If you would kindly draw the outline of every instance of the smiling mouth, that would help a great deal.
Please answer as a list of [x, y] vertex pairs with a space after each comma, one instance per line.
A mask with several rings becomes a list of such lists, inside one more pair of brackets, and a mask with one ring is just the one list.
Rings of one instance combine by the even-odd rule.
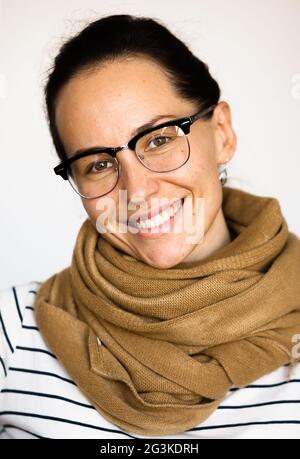
[[131, 222], [130, 226], [132, 226], [140, 230], [153, 229], [157, 228], [166, 223], [177, 214], [182, 207], [184, 202], [184, 197], [183, 199], [178, 200], [163, 210], [162, 210], [152, 218], [148, 218], [144, 217], [143, 219], [139, 218], [134, 222]]

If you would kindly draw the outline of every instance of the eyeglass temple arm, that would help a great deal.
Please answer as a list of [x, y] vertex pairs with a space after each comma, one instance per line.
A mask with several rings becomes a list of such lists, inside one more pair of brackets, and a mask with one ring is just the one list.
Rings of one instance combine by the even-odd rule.
[[60, 175], [64, 180], [68, 180], [68, 178], [67, 173], [62, 165], [59, 165], [54, 168], [54, 171], [56, 175]]
[[192, 121], [193, 122], [201, 118], [207, 114], [214, 110], [215, 107], [217, 107], [217, 105], [213, 105], [204, 110], [199, 112], [194, 115], [190, 117]]

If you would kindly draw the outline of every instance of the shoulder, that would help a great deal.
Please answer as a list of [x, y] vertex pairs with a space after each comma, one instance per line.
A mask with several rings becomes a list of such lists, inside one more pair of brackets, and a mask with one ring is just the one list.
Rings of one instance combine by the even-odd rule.
[[9, 287], [0, 290], [0, 310], [1, 314], [8, 314], [13, 316], [16, 315], [19, 317], [20, 321], [22, 321], [22, 314], [27, 306], [25, 305], [32, 306], [35, 300], [35, 296], [38, 290], [41, 285], [41, 282], [35, 281], [25, 283], [12, 285]]
[[0, 333], [2, 343], [2, 347], [8, 347], [9, 352], [14, 352], [14, 350], [16, 339], [22, 328], [25, 314], [27, 310], [33, 307], [36, 294], [41, 284], [39, 281], [32, 281], [30, 282], [13, 285], [7, 288], [0, 290]]
[[284, 366], [261, 378], [250, 385], [242, 389], [237, 389], [233, 388], [222, 403], [216, 413], [207, 423], [208, 426], [214, 425], [213, 432], [221, 434], [225, 438], [230, 437], [234, 431], [235, 438], [300, 438], [300, 432], [299, 410], [300, 404], [299, 400], [300, 378], [300, 364], [297, 364], [291, 371], [289, 366]]
[[32, 329], [36, 328], [34, 324], [30, 326], [26, 325], [29, 313], [33, 316], [35, 297], [41, 283], [37, 281], [32, 281], [30, 282], [13, 285], [4, 289], [0, 289], [0, 387], [1, 389], [7, 376], [9, 368], [13, 358], [17, 354], [16, 351], [25, 329]]

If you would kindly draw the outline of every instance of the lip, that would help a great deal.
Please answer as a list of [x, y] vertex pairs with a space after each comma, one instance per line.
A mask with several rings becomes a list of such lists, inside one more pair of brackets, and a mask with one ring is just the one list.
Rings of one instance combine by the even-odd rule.
[[155, 239], [159, 238], [172, 232], [176, 221], [181, 217], [183, 211], [184, 199], [182, 199], [182, 204], [176, 214], [172, 217], [170, 217], [168, 221], [164, 222], [160, 225], [155, 228], [155, 231], [151, 230], [151, 228], [147, 229], [145, 229], [141, 228], [136, 234], [137, 237], [148, 240]]
[[[135, 222], [139, 221], [140, 222], [146, 221], [148, 219], [152, 219], [157, 215], [169, 208], [176, 203], [179, 203], [180, 201], [184, 202], [184, 198], [177, 198], [172, 201], [166, 205], [158, 207], [154, 209], [150, 207], [149, 211], [138, 213], [134, 213], [133, 215], [135, 216], [134, 219]], [[131, 222], [129, 222], [130, 218], [127, 223], [131, 226], [136, 226]]]

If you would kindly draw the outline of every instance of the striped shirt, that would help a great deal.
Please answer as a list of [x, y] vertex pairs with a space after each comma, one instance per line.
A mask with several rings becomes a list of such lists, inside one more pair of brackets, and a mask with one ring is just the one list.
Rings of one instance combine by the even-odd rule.
[[[154, 438], [127, 432], [107, 420], [97, 412], [72, 380], [62, 365], [47, 346], [36, 324], [34, 310], [35, 298], [40, 282], [30, 282], [0, 291], [0, 439], [42, 438], [59, 439], [63, 438], [70, 439], [80, 438], [85, 439], [109, 439]], [[300, 439], [300, 365], [295, 367], [292, 377], [288, 379], [288, 368], [284, 366], [243, 389], [232, 388], [218, 409], [202, 424], [179, 434], [159, 437], [159, 439], [277, 439]]]

